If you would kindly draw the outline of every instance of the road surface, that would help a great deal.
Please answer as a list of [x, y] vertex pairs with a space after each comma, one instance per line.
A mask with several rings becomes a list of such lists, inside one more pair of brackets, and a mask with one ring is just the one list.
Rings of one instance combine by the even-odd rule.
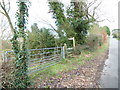
[[108, 58], [105, 63], [105, 64], [101, 77], [100, 84], [102, 88], [118, 88], [118, 40], [115, 39], [111, 37], [110, 38], [109, 55]]

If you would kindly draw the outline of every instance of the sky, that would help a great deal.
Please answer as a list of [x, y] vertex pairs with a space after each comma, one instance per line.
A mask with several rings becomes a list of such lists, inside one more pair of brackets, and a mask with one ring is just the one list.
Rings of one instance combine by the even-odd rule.
[[[51, 24], [55, 27], [56, 27], [54, 22], [56, 21], [53, 18], [52, 20], [52, 15], [51, 13], [47, 13], [49, 12], [49, 8], [48, 5], [47, 0], [30, 0], [31, 2], [30, 8], [29, 9], [29, 13], [28, 24], [27, 26], [30, 31], [30, 28], [33, 23], [37, 23], [39, 28], [46, 27], [51, 27], [48, 24], [50, 23]], [[101, 5], [99, 7], [98, 14], [100, 18], [100, 20], [107, 19], [109, 19], [102, 22], [98, 23], [101, 25], [99, 26], [103, 26], [107, 25], [110, 29], [111, 30], [118, 28], [118, 3], [120, 0], [98, 0], [98, 2], [102, 1]], [[17, 8], [16, 1], [18, 0], [10, 0], [11, 4], [11, 11], [10, 13], [11, 19], [13, 23], [13, 25], [16, 20], [14, 17], [15, 17], [15, 15]], [[61, 0], [65, 5], [65, 6], [69, 5], [69, 1], [71, 0]], [[88, 0], [89, 2], [94, 0]], [[7, 2], [7, 0], [4, 1]], [[0, 17], [1, 19], [1, 14]]]
[[[105, 22], [102, 22], [98, 23], [102, 26], [107, 25], [109, 27], [110, 27], [111, 30], [117, 28], [118, 28], [118, 4], [119, 0], [98, 0], [98, 2], [102, 1], [101, 5], [100, 5], [98, 13], [100, 18], [100, 20], [107, 19], [109, 19], [104, 21]], [[32, 1], [32, 2], [29, 13], [30, 15], [29, 21], [32, 22], [40, 23], [39, 24], [40, 27], [49, 26], [45, 24], [43, 26], [42, 24], [44, 23], [40, 22], [42, 23], [38, 22], [41, 21], [45, 20], [46, 21], [50, 23], [54, 26], [55, 26], [54, 23], [55, 20], [52, 19], [52, 17], [51, 13], [47, 13], [49, 12], [49, 8], [47, 2], [47, 0], [36, 0]], [[70, 0], [60, 0], [66, 4], [66, 6], [67, 6]], [[92, 0], [87, 0], [90, 1], [94, 1]], [[41, 20], [42, 18], [43, 20]]]
[[[112, 29], [117, 29], [118, 28], [118, 3], [120, 0], [102, 0], [103, 2], [100, 7], [101, 8], [101, 12], [103, 12], [104, 15], [103, 18], [105, 17], [105, 18], [107, 18], [108, 20], [105, 21], [100, 23], [101, 25], [106, 25], [110, 27], [111, 31]], [[102, 18], [102, 17], [101, 17]], [[109, 20], [109, 21], [108, 21]]]
[[[100, 18], [100, 20], [107, 19], [109, 19], [102, 22], [98, 23], [102, 26], [106, 25], [112, 30], [116, 28], [118, 28], [118, 1], [120, 0], [98, 0], [98, 2], [102, 1], [101, 5], [100, 5], [98, 13]], [[31, 25], [33, 23], [31, 22], [35, 22], [38, 23], [39, 27], [45, 27], [49, 25], [43, 24], [43, 22], [42, 21], [44, 20], [52, 24], [54, 26], [55, 26], [54, 21], [56, 20], [52, 19], [52, 15], [51, 13], [47, 13], [49, 12], [49, 8], [47, 2], [47, 0], [40, 0], [42, 1], [38, 0], [34, 0], [34, 2], [33, 0], [29, 11], [30, 16], [29, 20], [31, 23], [31, 24], [28, 25]], [[66, 7], [67, 6], [70, 0], [60, 0], [64, 3], [65, 3]], [[92, 1], [94, 0], [90, 0], [88, 1]], [[43, 20], [41, 20], [42, 18]]]

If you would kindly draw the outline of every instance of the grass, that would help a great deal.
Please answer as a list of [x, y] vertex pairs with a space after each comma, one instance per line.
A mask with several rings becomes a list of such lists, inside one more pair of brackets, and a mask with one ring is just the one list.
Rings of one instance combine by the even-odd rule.
[[42, 78], [43, 81], [46, 77], [47, 78], [54, 76], [59, 73], [61, 72], [70, 70], [75, 69], [75, 66], [71, 65], [76, 62], [74, 60], [76, 59], [69, 59], [71, 60], [64, 59], [60, 61], [60, 63], [54, 65], [44, 69], [36, 73], [34, 73], [31, 75], [29, 76], [33, 79], [38, 78]]
[[117, 40], [120, 40], [120, 38], [117, 38]]
[[[94, 58], [100, 54], [106, 51], [108, 48], [109, 43], [108, 42], [104, 44], [102, 46], [96, 50], [91, 52], [92, 51], [87, 51], [81, 52], [83, 53], [75, 58], [65, 59], [61, 60], [61, 62], [52, 66], [42, 70], [36, 73], [34, 73], [31, 75], [30, 76], [32, 81], [36, 81], [34, 80], [37, 79], [44, 81], [42, 80], [49, 79], [50, 77], [57, 76], [58, 78], [61, 77], [59, 73], [64, 72], [70, 71], [71, 70], [79, 68], [78, 67], [78, 65], [81, 65], [85, 63], [82, 61], [86, 60], [90, 60]], [[88, 55], [90, 56], [85, 56]]]

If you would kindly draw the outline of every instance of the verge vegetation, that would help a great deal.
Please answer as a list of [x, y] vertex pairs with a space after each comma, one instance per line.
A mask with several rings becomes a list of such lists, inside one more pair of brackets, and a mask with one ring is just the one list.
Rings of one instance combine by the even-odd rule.
[[[101, 53], [105, 51], [108, 47], [108, 36], [110, 35], [110, 31], [108, 27], [107, 26], [101, 27], [99, 26], [98, 22], [101, 22], [96, 18], [97, 12], [96, 14], [97, 9], [101, 3], [101, 2], [96, 5], [97, 1], [98, 0], [94, 0], [90, 3], [89, 3], [85, 0], [83, 1], [79, 0], [79, 2], [75, 2], [71, 1], [69, 6], [65, 8], [65, 6], [61, 1], [57, 0], [55, 2], [51, 2], [51, 1], [47, 2], [50, 10], [49, 13], [51, 13], [52, 17], [55, 21], [56, 28], [54, 27], [50, 24], [51, 28], [39, 28], [36, 23], [33, 22], [33, 25], [32, 25], [30, 30], [27, 30], [27, 26], [28, 18], [29, 14], [28, 11], [30, 4], [30, 2], [26, 1], [25, 3], [24, 0], [19, 0], [17, 1], [18, 9], [16, 13], [16, 22], [14, 27], [11, 20], [12, 17], [9, 15], [10, 7], [10, 0], [8, 2], [8, 4], [4, 0], [0, 1], [0, 13], [8, 20], [12, 35], [7, 41], [5, 38], [1, 38], [3, 46], [3, 52], [9, 49], [14, 51], [14, 54], [15, 58], [10, 60], [14, 61], [10, 74], [9, 71], [9, 65], [11, 65], [11, 62], [3, 62], [2, 67], [4, 73], [5, 70], [5, 74], [3, 76], [3, 81], [2, 83], [3, 87], [10, 88], [27, 88], [31, 84], [30, 79], [34, 81], [36, 77], [42, 80], [57, 75], [61, 72], [65, 72], [71, 70], [76, 69], [78, 65], [84, 64], [84, 60], [90, 60], [94, 58]], [[29, 54], [28, 49], [37, 49], [53, 47], [61, 47], [65, 44], [69, 47], [73, 47], [72, 42], [68, 40], [71, 38], [74, 37], [75, 39], [75, 45], [73, 53], [73, 57], [71, 58], [62, 59], [61, 62], [55, 65], [33, 74], [29, 76], [27, 74], [29, 67], [28, 68]], [[8, 76], [13, 75], [10, 80], [7, 78], [7, 74]], [[36, 51], [31, 54], [37, 54], [40, 52]], [[7, 68], [5, 67], [8, 66]]]
[[81, 65], [85, 64], [84, 61], [87, 60], [88, 60], [88, 61], [93, 59], [97, 57], [99, 55], [100, 55], [108, 50], [109, 44], [109, 38], [106, 43], [105, 43], [99, 47], [96, 47], [98, 48], [94, 51], [91, 51], [85, 50], [80, 54], [82, 55], [77, 55], [73, 58], [70, 58], [62, 59], [61, 62], [55, 65], [45, 69], [33, 74], [34, 75], [30, 76], [32, 81], [33, 82], [35, 83], [33, 84], [38, 83], [37, 80], [40, 82], [41, 81], [48, 79], [46, 80], [48, 80], [52, 77], [59, 77], [57, 78], [61, 77], [60, 74], [61, 73], [70, 71], [76, 69]]

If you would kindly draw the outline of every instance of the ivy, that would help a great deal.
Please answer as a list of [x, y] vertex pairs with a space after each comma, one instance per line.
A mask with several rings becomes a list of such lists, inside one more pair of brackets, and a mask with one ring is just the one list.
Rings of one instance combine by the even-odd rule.
[[68, 38], [71, 37], [72, 37], [76, 34], [75, 33], [73, 29], [69, 23], [69, 22], [64, 14], [64, 8], [63, 10], [64, 4], [58, 0], [56, 0], [53, 2], [49, 1], [50, 14], [51, 12], [53, 16], [53, 19], [55, 19], [55, 23], [57, 27], [56, 33], [57, 31], [58, 34], [60, 43], [63, 44], [68, 42]]
[[88, 29], [89, 29], [89, 23], [87, 23], [88, 21], [86, 18], [85, 14], [85, 10], [82, 8], [85, 7], [85, 3], [81, 1], [82, 2], [71, 2], [71, 4], [67, 9], [67, 18], [70, 24], [74, 29], [74, 30], [76, 33], [75, 37], [74, 35], [76, 41], [78, 44], [82, 44], [86, 42], [85, 41]]
[[28, 64], [27, 66], [28, 58], [28, 54], [26, 44], [27, 36], [25, 32], [27, 21], [27, 17], [29, 16], [28, 13], [28, 9], [29, 5], [27, 5], [27, 3], [19, 1], [17, 2], [18, 6], [18, 9], [16, 13], [16, 18], [17, 20], [15, 29], [14, 34], [14, 35], [11, 41], [13, 47], [12, 48], [15, 54], [15, 59], [14, 63], [15, 69], [13, 73], [14, 75], [14, 85], [15, 87], [13, 88], [26, 88], [30, 85], [30, 81], [28, 76], [27, 74]]
[[[60, 38], [61, 43], [64, 42], [62, 43], [66, 43], [66, 42], [67, 38], [73, 37], [75, 37], [76, 42], [80, 44], [82, 44], [86, 41], [85, 40], [87, 34], [87, 31], [89, 27], [89, 23], [87, 23], [88, 21], [86, 15], [86, 11], [83, 9], [86, 7], [86, 3], [82, 1], [80, 2], [71, 2], [70, 6], [67, 8], [66, 13], [68, 15], [64, 15], [65, 10], [63, 9], [64, 5], [62, 4], [63, 3], [57, 0], [54, 1], [56, 2], [49, 2], [50, 13], [51, 11], [53, 15], [53, 19], [57, 20], [55, 22], [55, 23], [58, 28], [57, 31], [59, 32], [57, 32]], [[66, 38], [64, 37], [68, 37]]]

